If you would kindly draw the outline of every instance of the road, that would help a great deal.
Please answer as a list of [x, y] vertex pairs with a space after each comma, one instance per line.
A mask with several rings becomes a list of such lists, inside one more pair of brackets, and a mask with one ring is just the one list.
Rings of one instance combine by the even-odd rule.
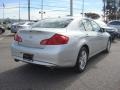
[[115, 41], [112, 45], [111, 51], [109, 54], [101, 53], [92, 58], [88, 63], [86, 71], [80, 74], [75, 73], [73, 69], [72, 68], [68, 68], [56, 69], [52, 70], [44, 67], [33, 65], [28, 64], [21, 62], [14, 62], [14, 61], [11, 56], [10, 50], [10, 46], [13, 40], [13, 37], [11, 36], [4, 37], [4, 38], [0, 40], [0, 90], [120, 90], [120, 41]]

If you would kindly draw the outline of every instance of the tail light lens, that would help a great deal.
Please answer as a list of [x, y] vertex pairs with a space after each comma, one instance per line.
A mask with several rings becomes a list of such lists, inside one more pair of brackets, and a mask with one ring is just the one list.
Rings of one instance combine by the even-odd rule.
[[52, 38], [42, 40], [40, 43], [42, 45], [56, 45], [67, 44], [69, 40], [69, 37], [63, 35], [57, 34], [56, 34], [51, 37]]
[[17, 34], [15, 34], [14, 39], [15, 41], [22, 42], [22, 40], [21, 36], [20, 36]]

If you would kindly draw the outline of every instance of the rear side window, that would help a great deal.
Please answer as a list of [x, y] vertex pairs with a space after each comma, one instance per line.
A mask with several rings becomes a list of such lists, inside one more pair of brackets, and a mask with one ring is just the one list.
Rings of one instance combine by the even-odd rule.
[[109, 25], [120, 25], [120, 21], [112, 21], [114, 22], [110, 22]]
[[82, 22], [81, 20], [79, 24], [79, 29], [82, 31], [86, 31], [83, 23]]
[[93, 31], [99, 31], [100, 29], [100, 27], [96, 22], [92, 21], [91, 22], [93, 29]]
[[65, 19], [61, 18], [63, 19], [47, 19], [39, 21], [38, 23], [33, 26], [33, 28], [64, 28], [68, 26], [71, 22], [73, 19]]

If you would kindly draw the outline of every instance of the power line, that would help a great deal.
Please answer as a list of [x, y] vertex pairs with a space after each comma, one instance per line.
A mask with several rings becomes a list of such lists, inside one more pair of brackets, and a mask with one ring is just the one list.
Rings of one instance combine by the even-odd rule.
[[[73, 8], [73, 0], [70, 0], [70, 9], [69, 10], [69, 6], [68, 3], [65, 7], [64, 5], [62, 6], [59, 5], [65, 3], [69, 2], [69, 1], [61, 1], [57, 7], [56, 2], [58, 1], [49, 1], [46, 3], [50, 2], [49, 3], [48, 5], [43, 4], [43, 0], [41, 0], [41, 5], [40, 5], [37, 3], [35, 5], [34, 1], [33, 3], [30, 3], [30, 0], [26, 0], [28, 1], [27, 5], [26, 3], [21, 3], [19, 2], [18, 6], [14, 7], [6, 7], [5, 9], [14, 9], [19, 8], [19, 21], [20, 19], [20, 11], [22, 8], [26, 8], [27, 9], [28, 8], [28, 20], [30, 20], [30, 10], [33, 9], [39, 9], [37, 10], [41, 9], [40, 13], [41, 15], [41, 20], [43, 18], [43, 14], [45, 14], [44, 10], [43, 12], [43, 6], [47, 12], [48, 12], [52, 11], [50, 12], [55, 11], [66, 12], [70, 12], [71, 17], [73, 14], [73, 10], [81, 10], [81, 8]], [[81, 0], [76, 0], [74, 1], [78, 2]], [[4, 9], [3, 8], [0, 8], [0, 9]], [[57, 9], [52, 9], [55, 8]], [[28, 7], [27, 6], [28, 3]], [[38, 6], [42, 6], [40, 7]], [[52, 5], [49, 5], [50, 4]]]
[[[6, 9], [14, 9], [19, 8], [18, 5], [17, 7], [13, 7], [3, 8]], [[30, 8], [36, 9], [40, 9], [42, 8], [35, 7], [31, 7]], [[25, 9], [29, 8], [25, 6], [23, 7], [19, 7], [22, 8], [27, 8]], [[2, 8], [0, 8], [0, 9], [4, 9]]]
[[[42, 5], [45, 7], [51, 7], [62, 8], [68, 8], [68, 6], [66, 7], [57, 6], [51, 5]], [[40, 6], [39, 4], [34, 5], [37, 6], [35, 5]]]
[[66, 12], [70, 12], [66, 10], [63, 10], [53, 9], [51, 10], [47, 10], [47, 12], [57, 11]]

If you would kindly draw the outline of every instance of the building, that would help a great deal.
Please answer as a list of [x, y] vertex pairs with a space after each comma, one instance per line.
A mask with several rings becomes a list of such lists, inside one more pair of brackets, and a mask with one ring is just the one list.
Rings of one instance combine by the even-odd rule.
[[114, 12], [116, 12], [120, 7], [120, 0], [106, 0], [106, 9], [109, 9], [113, 11]]

